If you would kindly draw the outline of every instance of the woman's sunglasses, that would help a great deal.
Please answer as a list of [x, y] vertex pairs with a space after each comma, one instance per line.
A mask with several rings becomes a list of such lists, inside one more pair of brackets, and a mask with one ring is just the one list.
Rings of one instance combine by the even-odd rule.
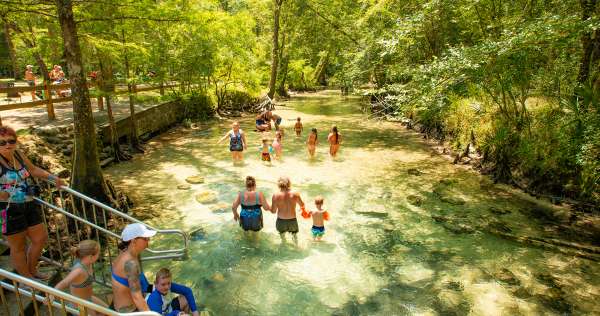
[[0, 140], [0, 146], [6, 146], [8, 144], [12, 144], [12, 145], [16, 144], [17, 141], [15, 139], [12, 139], [8, 140]]

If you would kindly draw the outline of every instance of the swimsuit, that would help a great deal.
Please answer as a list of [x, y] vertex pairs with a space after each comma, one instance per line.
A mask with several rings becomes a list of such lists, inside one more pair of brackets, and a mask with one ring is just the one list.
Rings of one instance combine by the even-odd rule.
[[262, 161], [266, 161], [270, 162], [271, 161], [270, 154], [271, 153], [266, 152], [268, 153], [264, 153], [263, 151], [261, 158], [262, 156]]
[[280, 151], [282, 147], [281, 143], [276, 139], [273, 143], [272, 146], [276, 151]]
[[313, 225], [311, 229], [311, 230], [313, 237], [322, 237], [324, 234], [325, 230], [324, 226], [317, 226]]
[[[0, 191], [9, 192], [10, 196], [9, 201], [0, 201], [0, 218], [2, 234], [7, 235], [11, 235], [25, 231], [29, 227], [37, 225], [43, 222], [42, 212], [38, 204], [28, 195], [30, 174], [26, 168], [24, 163], [19, 154], [15, 152], [15, 159], [20, 163], [21, 168], [17, 170], [10, 168], [0, 164], [1, 169], [0, 174]], [[4, 157], [0, 156], [8, 166], [8, 161]]]
[[242, 137], [242, 133], [241, 131], [236, 135], [233, 131], [230, 135], [230, 151], [243, 151], [243, 144]]
[[[152, 285], [150, 285], [143, 272], [140, 272], [139, 278], [142, 291], [142, 292], [147, 293], [152, 291]], [[129, 288], [129, 284], [127, 279], [123, 277], [121, 277], [115, 274], [114, 271], [111, 271], [112, 279], [124, 286]]]
[[92, 285], [94, 281], [94, 278], [86, 266], [82, 264], [78, 259], [74, 264], [71, 270], [72, 271], [78, 268], [79, 268], [83, 269], [86, 273], [87, 274], [87, 278], [82, 282], [78, 284], [71, 284], [71, 287], [76, 288], [86, 288]]
[[277, 218], [276, 223], [276, 228], [279, 233], [283, 233], [288, 232], [295, 234], [299, 231], [298, 226], [297, 220], [296, 218], [290, 219], [285, 219]]
[[255, 205], [245, 205], [245, 194], [240, 193], [241, 206], [240, 219], [240, 226], [246, 231], [250, 230], [253, 231], [260, 231], [263, 226], [263, 219], [261, 207], [263, 206], [259, 202], [259, 196], [258, 192], [255, 192]]

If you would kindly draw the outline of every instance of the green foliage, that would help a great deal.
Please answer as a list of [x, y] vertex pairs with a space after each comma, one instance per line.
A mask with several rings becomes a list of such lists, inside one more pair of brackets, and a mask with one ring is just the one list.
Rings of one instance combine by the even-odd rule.
[[190, 92], [192, 93], [180, 94], [176, 94], [172, 96], [184, 105], [184, 118], [192, 120], [206, 120], [213, 117], [215, 113], [215, 106], [213, 101], [211, 97], [205, 94], [195, 91]]

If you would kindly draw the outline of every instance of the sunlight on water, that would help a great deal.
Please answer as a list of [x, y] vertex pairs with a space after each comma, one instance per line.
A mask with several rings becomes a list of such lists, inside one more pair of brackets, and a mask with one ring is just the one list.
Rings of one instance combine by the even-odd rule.
[[[450, 163], [423, 144], [420, 135], [407, 132], [399, 124], [365, 120], [358, 98], [343, 99], [335, 94], [320, 93], [296, 98], [278, 107], [277, 113], [284, 118], [284, 158], [269, 165], [260, 161], [260, 135], [253, 131], [253, 115], [247, 115], [240, 120], [249, 142], [243, 167], [232, 165], [227, 144], [215, 144], [230, 128], [231, 120], [202, 123], [195, 129], [175, 129], [150, 141], [147, 154], [110, 168], [109, 177], [132, 196], [139, 208], [133, 214], [163, 228], [180, 228], [193, 233], [189, 260], [182, 262], [150, 262], [145, 271], [153, 271], [167, 264], [175, 273], [176, 279], [193, 287], [202, 304], [215, 315], [526, 315], [576, 313], [600, 313], [599, 307], [592, 303], [599, 298], [599, 267], [592, 262], [507, 241], [486, 233], [478, 225], [495, 222], [500, 217], [513, 232], [534, 235], [541, 229], [526, 219], [520, 210], [532, 203], [529, 198], [504, 186], [494, 186], [489, 179]], [[256, 176], [258, 188], [270, 199], [279, 176], [290, 176], [293, 189], [300, 191], [308, 209], [314, 209], [314, 197], [322, 195], [332, 218], [327, 224], [324, 242], [313, 242], [310, 233], [311, 221], [299, 218], [299, 244], [282, 243], [275, 228], [275, 214], [264, 213], [264, 228], [256, 240], [244, 234], [231, 217], [231, 203], [243, 186], [246, 175]], [[327, 134], [332, 124], [337, 124], [344, 138], [339, 158], [332, 160], [328, 155]], [[320, 143], [315, 160], [308, 159], [304, 142], [311, 127], [317, 127]], [[304, 131], [302, 138], [295, 137], [292, 127], [297, 116], [303, 117]], [[185, 185], [187, 177], [201, 175], [202, 183]], [[491, 211], [503, 209], [503, 216]]]

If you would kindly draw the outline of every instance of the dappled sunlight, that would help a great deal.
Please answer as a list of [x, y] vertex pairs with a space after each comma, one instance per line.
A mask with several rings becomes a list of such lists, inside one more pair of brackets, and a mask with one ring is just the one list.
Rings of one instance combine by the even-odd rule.
[[[135, 216], [142, 216], [161, 228], [180, 228], [192, 233], [190, 260], [172, 263], [172, 268], [192, 286], [208, 309], [219, 315], [270, 315], [329, 314], [404, 315], [470, 314], [474, 315], [557, 314], [567, 312], [592, 313], [600, 311], [593, 303], [600, 297], [600, 267], [593, 262], [503, 239], [489, 232], [493, 229], [516, 235], [545, 236], [543, 221], [537, 214], [562, 218], [564, 210], [532, 198], [508, 186], [494, 185], [490, 179], [434, 153], [419, 134], [408, 132], [396, 123], [367, 120], [361, 113], [357, 98], [342, 99], [334, 94], [317, 93], [294, 98], [276, 111], [284, 118], [283, 159], [265, 163], [260, 160], [261, 137], [274, 137], [273, 133], [260, 134], [254, 131], [254, 114], [238, 118], [249, 142], [242, 164], [233, 164], [227, 142], [216, 143], [229, 130], [234, 118], [199, 123], [193, 128], [176, 128], [151, 140], [146, 154], [112, 167], [107, 172], [111, 180], [130, 194], [136, 203]], [[270, 203], [280, 175], [291, 178], [292, 189], [300, 192], [309, 210], [314, 209], [314, 197], [322, 195], [332, 219], [326, 223], [324, 242], [314, 242], [310, 232], [312, 221], [299, 218], [298, 247], [289, 239], [282, 243], [275, 227], [276, 215], [264, 212], [264, 229], [258, 234], [245, 234], [234, 220], [231, 211], [232, 202], [244, 187], [244, 178], [249, 175], [256, 177], [258, 190], [263, 192]], [[334, 123], [344, 137], [338, 159], [329, 158], [326, 136]], [[320, 142], [314, 159], [308, 157], [305, 142], [311, 127], [317, 127]], [[301, 137], [294, 136], [293, 125], [299, 115], [305, 127]], [[201, 183], [187, 184], [186, 178], [200, 175]], [[149, 271], [155, 270], [161, 263], [148, 263]]]

